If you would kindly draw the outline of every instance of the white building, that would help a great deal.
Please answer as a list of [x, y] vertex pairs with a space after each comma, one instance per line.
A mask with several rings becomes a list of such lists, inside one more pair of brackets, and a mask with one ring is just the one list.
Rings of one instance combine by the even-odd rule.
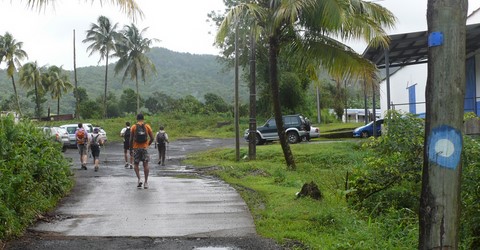
[[[390, 102], [390, 108], [424, 116], [425, 112], [425, 91], [427, 79], [427, 66], [428, 52], [427, 47], [428, 35], [426, 31], [408, 33], [391, 35], [391, 43], [388, 52], [381, 49], [368, 47], [364, 53], [364, 57], [369, 59], [381, 69], [385, 76], [388, 70], [390, 77], [382, 81], [380, 85], [380, 97], [382, 118], [388, 107], [388, 99]], [[466, 73], [465, 112], [475, 112], [479, 117], [480, 113], [480, 8], [471, 13], [467, 21], [467, 50]], [[388, 85], [390, 89], [388, 92]]]

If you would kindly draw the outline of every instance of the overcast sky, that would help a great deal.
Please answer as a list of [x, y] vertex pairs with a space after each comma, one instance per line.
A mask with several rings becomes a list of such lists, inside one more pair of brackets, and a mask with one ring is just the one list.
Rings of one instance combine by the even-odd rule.
[[[23, 49], [29, 54], [29, 61], [37, 61], [39, 65], [57, 65], [69, 70], [73, 69], [73, 30], [76, 29], [76, 43], [77, 67], [97, 65], [99, 57], [97, 53], [89, 57], [86, 51], [87, 46], [81, 42], [85, 38], [85, 34], [91, 23], [95, 23], [99, 15], [107, 16], [113, 23], [118, 22], [120, 28], [132, 21], [124, 14], [120, 12], [118, 7], [106, 4], [102, 7], [98, 3], [90, 4], [91, 1], [75, 0], [56, 0], [55, 8], [49, 7], [40, 13], [26, 8], [24, 2], [4, 0], [0, 0], [0, 34], [10, 32], [17, 41], [22, 41], [24, 45]], [[150, 27], [144, 35], [149, 38], [156, 38], [162, 41], [153, 45], [175, 51], [197, 54], [218, 54], [218, 50], [213, 46], [215, 30], [211, 23], [207, 23], [207, 13], [213, 10], [224, 10], [223, 0], [136, 0], [145, 14], [144, 20], [140, 20], [135, 24], [140, 28]], [[427, 0], [379, 0], [378, 3], [391, 10], [398, 17], [398, 23], [395, 30], [388, 32], [394, 34], [427, 29], [426, 14]], [[350, 41], [349, 44], [361, 54], [365, 48], [364, 44]], [[480, 0], [470, 0], [470, 9], [480, 8]]]

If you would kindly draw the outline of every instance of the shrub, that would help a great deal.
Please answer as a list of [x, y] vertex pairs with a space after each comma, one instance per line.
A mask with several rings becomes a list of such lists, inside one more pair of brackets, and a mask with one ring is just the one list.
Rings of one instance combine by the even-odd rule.
[[[423, 120], [410, 115], [405, 115], [395, 112], [390, 112], [391, 119], [386, 119], [387, 133], [378, 138], [372, 138], [363, 146], [374, 155], [366, 158], [362, 167], [355, 168], [353, 177], [350, 183], [352, 188], [348, 192], [349, 202], [357, 208], [366, 211], [367, 213], [383, 220], [393, 216], [400, 216], [402, 221], [408, 221], [408, 231], [418, 223], [419, 199], [421, 191], [421, 183], [423, 162], [424, 134]], [[464, 144], [462, 158], [463, 163], [461, 194], [461, 217], [460, 230], [461, 248], [468, 249], [478, 249], [480, 245], [480, 203], [480, 156], [480, 143], [476, 140], [464, 135]], [[413, 211], [403, 214], [399, 211]]]
[[424, 129], [423, 120], [415, 117], [409, 114], [403, 114], [393, 111], [386, 115], [391, 117], [385, 120], [386, 133], [377, 138], [371, 138], [363, 146], [372, 153], [371, 156], [366, 157], [364, 167], [354, 169], [352, 181], [350, 185], [355, 191], [349, 193], [350, 202], [362, 208], [367, 209], [371, 213], [380, 213], [390, 208], [401, 209], [406, 208], [417, 211], [419, 203], [418, 199], [421, 188], [421, 173], [423, 161], [423, 145]]
[[0, 233], [0, 239], [7, 239], [21, 234], [29, 224], [35, 220], [36, 216], [54, 207], [57, 201], [69, 191], [73, 184], [69, 163], [64, 157], [61, 151], [61, 146], [48, 138], [30, 122], [21, 122], [16, 125], [11, 117], [0, 118]]

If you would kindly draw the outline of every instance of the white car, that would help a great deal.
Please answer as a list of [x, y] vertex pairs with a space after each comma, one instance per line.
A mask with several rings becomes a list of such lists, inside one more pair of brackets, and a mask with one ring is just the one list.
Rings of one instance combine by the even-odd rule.
[[302, 141], [310, 141], [311, 138], [319, 138], [320, 136], [320, 131], [318, 127], [311, 126], [310, 129], [309, 136], [304, 136], [302, 137]]
[[69, 143], [69, 135], [67, 131], [63, 128], [57, 127], [40, 127], [41, 130], [42, 128], [42, 132], [49, 137], [50, 137], [55, 141], [61, 143], [62, 147], [62, 152], [65, 152]]

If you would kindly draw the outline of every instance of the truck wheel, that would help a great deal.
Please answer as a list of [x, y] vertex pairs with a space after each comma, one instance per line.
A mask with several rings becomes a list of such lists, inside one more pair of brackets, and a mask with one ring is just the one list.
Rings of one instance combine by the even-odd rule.
[[293, 131], [291, 131], [287, 133], [287, 140], [290, 144], [294, 144], [300, 141], [299, 135], [295, 132]]

